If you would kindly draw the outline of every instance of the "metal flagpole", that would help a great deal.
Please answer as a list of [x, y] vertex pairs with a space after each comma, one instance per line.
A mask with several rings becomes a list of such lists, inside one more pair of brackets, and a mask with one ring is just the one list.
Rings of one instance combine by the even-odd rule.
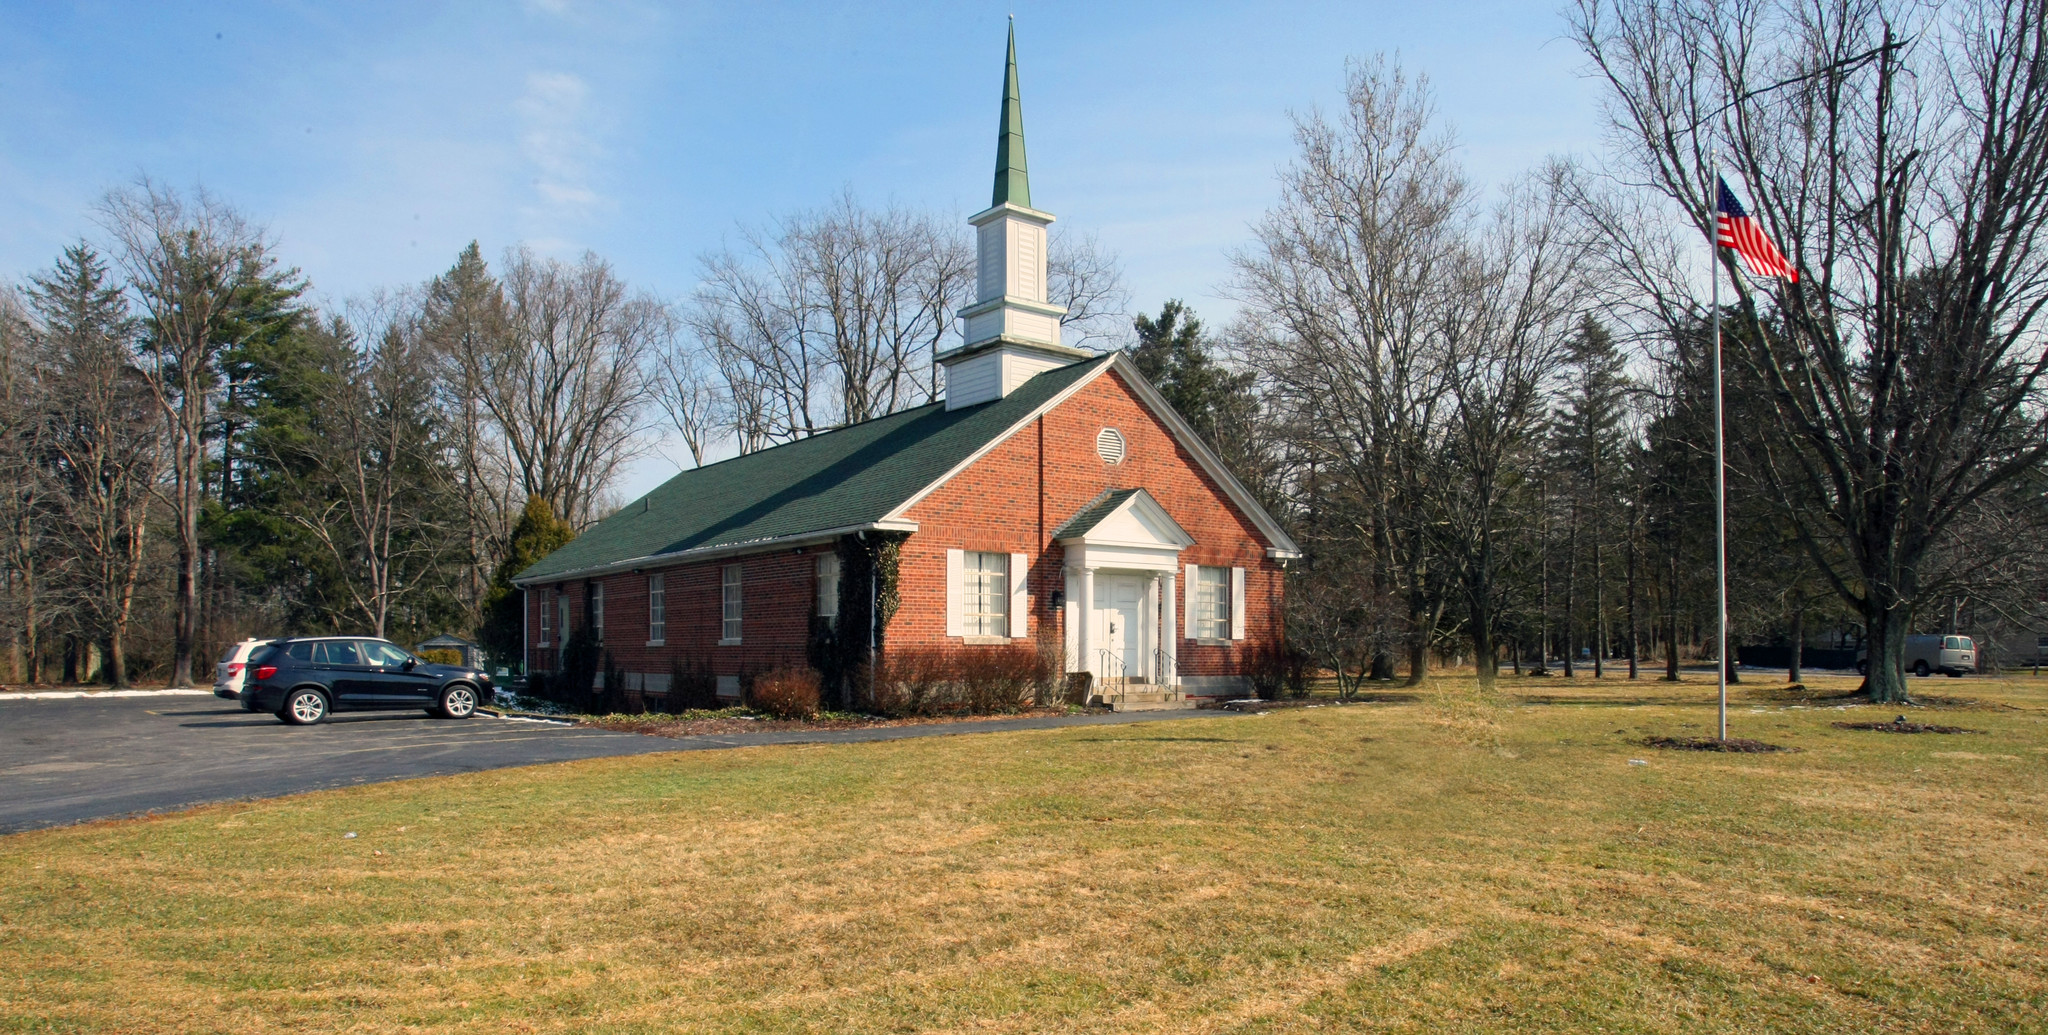
[[1716, 528], [1717, 624], [1717, 667], [1719, 740], [1727, 740], [1727, 668], [1729, 660], [1728, 648], [1724, 428], [1722, 365], [1721, 315], [1719, 307], [1719, 256], [1718, 205], [1722, 179], [1717, 171], [1715, 185], [1716, 228], [1710, 247], [1710, 272], [1712, 279], [1713, 341], [1712, 369], [1714, 401], [1714, 449]]

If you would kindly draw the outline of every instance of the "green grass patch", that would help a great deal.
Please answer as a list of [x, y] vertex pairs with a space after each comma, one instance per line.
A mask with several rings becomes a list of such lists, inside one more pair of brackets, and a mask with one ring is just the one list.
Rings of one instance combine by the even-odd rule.
[[2030, 1030], [2048, 1008], [2048, 680], [1969, 680], [1943, 717], [1984, 732], [1967, 737], [1881, 736], [1831, 724], [1892, 719], [1899, 711], [1737, 689], [1730, 732], [1798, 750], [1771, 754], [1649, 751], [1646, 738], [1712, 735], [1712, 685], [1510, 679], [1490, 698], [1449, 677], [1398, 700], [1166, 722], [897, 741], [638, 756], [380, 785], [0, 838], [0, 1031], [723, 1032], [982, 1031], [1186, 1032], [1443, 1031], [1817, 1032]]

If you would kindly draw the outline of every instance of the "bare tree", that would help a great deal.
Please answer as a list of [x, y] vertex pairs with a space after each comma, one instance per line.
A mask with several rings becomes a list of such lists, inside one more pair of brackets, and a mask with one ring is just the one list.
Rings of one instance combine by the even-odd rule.
[[1498, 670], [1497, 634], [1503, 617], [1503, 570], [1510, 559], [1519, 506], [1527, 502], [1527, 478], [1540, 467], [1538, 449], [1545, 418], [1544, 391], [1564, 360], [1587, 293], [1580, 252], [1559, 188], [1566, 172], [1556, 164], [1515, 188], [1496, 208], [1492, 221], [1463, 252], [1464, 262], [1450, 273], [1458, 293], [1443, 310], [1443, 347], [1449, 400], [1442, 446], [1431, 455], [1428, 531], [1462, 591], [1481, 690], [1493, 690]]
[[1338, 495], [1361, 509], [1346, 522], [1356, 540], [1346, 546], [1378, 559], [1360, 597], [1403, 599], [1408, 612], [1410, 680], [1420, 681], [1443, 607], [1441, 577], [1430, 566], [1423, 479], [1446, 417], [1450, 376], [1442, 337], [1446, 309], [1454, 304], [1471, 206], [1468, 184], [1450, 158], [1452, 138], [1436, 128], [1427, 84], [1379, 58], [1349, 67], [1344, 110], [1333, 120], [1315, 112], [1296, 119], [1297, 159], [1282, 175], [1282, 199], [1257, 227], [1257, 244], [1234, 257], [1239, 294], [1274, 327], [1251, 352], [1270, 397], [1304, 452], [1317, 453], [1324, 476], [1347, 479], [1351, 491]]
[[146, 318], [142, 352], [153, 396], [166, 421], [169, 485], [165, 494], [177, 538], [174, 649], [170, 686], [190, 686], [199, 625], [199, 587], [202, 559], [199, 522], [205, 498], [208, 434], [212, 425], [220, 352], [233, 345], [235, 309], [258, 286], [282, 287], [296, 272], [277, 270], [262, 234], [231, 207], [202, 190], [188, 197], [144, 179], [133, 188], [111, 192], [100, 204], [100, 218], [118, 245], [118, 264]]
[[1061, 319], [1062, 341], [1078, 348], [1113, 347], [1130, 335], [1130, 296], [1123, 279], [1119, 255], [1103, 247], [1096, 234], [1071, 231], [1055, 224], [1047, 244], [1047, 284], [1049, 302], [1067, 309]]
[[325, 338], [327, 403], [313, 423], [313, 433], [291, 447], [294, 455], [277, 458], [276, 469], [294, 480], [301, 505], [290, 516], [327, 555], [347, 609], [343, 617], [362, 620], [378, 637], [385, 636], [395, 608], [410, 596], [435, 588], [436, 580], [424, 575], [441, 567], [461, 543], [460, 531], [439, 524], [451, 472], [440, 460], [442, 416], [434, 404], [434, 353], [422, 340], [419, 309], [411, 298], [381, 296], [351, 305], [351, 320], [334, 319], [315, 333]]
[[2048, 293], [2048, 12], [2035, 0], [1964, 0], [1940, 6], [1864, 0], [1818, 5], [1710, 0], [1579, 0], [1571, 31], [1607, 86], [1623, 175], [1643, 184], [1704, 241], [1713, 237], [1710, 191], [1717, 166], [1741, 175], [1771, 236], [1802, 272], [1797, 283], [1750, 284], [1726, 252], [1715, 252], [1735, 287], [1733, 359], [1769, 393], [1771, 427], [1754, 459], [1766, 484], [1836, 593], [1863, 617], [1871, 659], [1868, 691], [1880, 702], [1905, 699], [1902, 645], [1924, 596], [1923, 565], [1978, 500], [2041, 463], [2048, 451], [2048, 415], [2040, 397], [2048, 354], [2037, 320]]
[[729, 388], [734, 429], [743, 452], [924, 404], [934, 396], [932, 357], [954, 331], [954, 312], [973, 276], [973, 259], [962, 235], [944, 230], [934, 218], [900, 209], [868, 210], [847, 194], [825, 210], [800, 213], [780, 221], [774, 237], [746, 231], [744, 252], [723, 251], [703, 257], [704, 278], [686, 320], [698, 346], [710, 355]]
[[53, 536], [41, 466], [45, 453], [45, 424], [41, 419], [43, 385], [30, 346], [32, 326], [26, 306], [12, 287], [0, 286], [0, 523], [0, 604], [9, 627], [9, 677], [32, 683], [40, 681], [43, 637], [52, 617], [45, 590], [50, 572], [49, 550]]
[[507, 347], [512, 326], [501, 287], [489, 272], [474, 241], [461, 252], [453, 268], [428, 282], [421, 305], [420, 334], [434, 361], [439, 410], [448, 415], [463, 514], [466, 565], [464, 593], [473, 621], [478, 621], [497, 561], [505, 547], [514, 505], [511, 494], [513, 478], [503, 439], [491, 425], [482, 365], [464, 358], [495, 353]]
[[684, 339], [671, 338], [658, 361], [654, 377], [654, 395], [670, 425], [682, 439], [693, 467], [702, 466], [708, 451], [733, 425], [733, 408], [730, 397], [725, 394], [718, 371], [701, 350], [683, 345]]
[[138, 367], [133, 349], [135, 328], [120, 289], [107, 283], [107, 266], [88, 246], [68, 247], [48, 274], [31, 278], [27, 292], [37, 318], [32, 347], [44, 387], [37, 416], [43, 427], [43, 476], [51, 482], [47, 510], [70, 560], [66, 579], [77, 619], [107, 647], [107, 676], [114, 687], [128, 686], [127, 642], [137, 586], [141, 578], [152, 497], [160, 473], [162, 425], [149, 384]]
[[520, 499], [538, 495], [574, 525], [587, 525], [600, 516], [595, 511], [618, 470], [637, 453], [648, 389], [646, 369], [658, 344], [669, 332], [670, 313], [659, 301], [629, 289], [603, 260], [588, 252], [574, 265], [538, 257], [523, 247], [507, 253], [499, 274], [509, 321], [504, 335], [478, 334], [454, 342], [463, 376], [482, 388], [480, 398], [505, 449]]

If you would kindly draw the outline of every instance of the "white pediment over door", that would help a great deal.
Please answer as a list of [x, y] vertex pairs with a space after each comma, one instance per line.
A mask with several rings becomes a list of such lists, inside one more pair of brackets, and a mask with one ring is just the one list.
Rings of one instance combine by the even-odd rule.
[[1142, 488], [1108, 491], [1078, 512], [1057, 530], [1053, 537], [1066, 547], [1070, 565], [1077, 567], [1175, 571], [1179, 552], [1195, 541], [1148, 492]]

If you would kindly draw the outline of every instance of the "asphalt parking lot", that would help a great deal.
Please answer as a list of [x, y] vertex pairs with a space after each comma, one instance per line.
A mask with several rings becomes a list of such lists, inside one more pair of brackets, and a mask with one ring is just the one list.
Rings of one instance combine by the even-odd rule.
[[384, 781], [612, 756], [795, 743], [847, 743], [945, 735], [1221, 716], [1217, 711], [1152, 712], [1023, 718], [947, 724], [666, 738], [480, 715], [465, 721], [436, 720], [420, 712], [337, 713], [318, 726], [287, 726], [269, 714], [254, 714], [209, 695], [0, 700], [0, 834], [141, 813], [168, 811], [214, 802], [267, 797]]
[[264, 797], [388, 780], [605, 756], [676, 750], [673, 740], [482, 716], [462, 721], [433, 719], [420, 712], [341, 713], [318, 726], [294, 727], [208, 695], [0, 701], [0, 833], [241, 798]]

